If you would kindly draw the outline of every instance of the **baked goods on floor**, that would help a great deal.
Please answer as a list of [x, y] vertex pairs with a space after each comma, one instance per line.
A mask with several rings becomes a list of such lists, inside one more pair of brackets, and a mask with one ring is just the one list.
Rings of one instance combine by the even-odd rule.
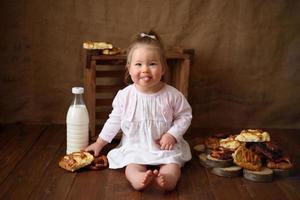
[[94, 159], [93, 155], [88, 152], [80, 151], [82, 152], [74, 152], [70, 154], [65, 155], [59, 162], [59, 166], [62, 168], [67, 170], [73, 172], [79, 169], [91, 164]]
[[210, 136], [205, 139], [203, 144], [197, 144], [194, 148], [195, 152], [199, 154], [200, 163], [212, 173], [219, 176], [228, 177], [242, 176], [249, 180], [257, 182], [263, 182], [272, 181], [273, 177], [286, 177], [290, 175], [293, 167], [293, 163], [289, 157], [285, 155], [281, 148], [272, 142], [269, 133], [260, 129], [245, 129], [237, 134], [225, 134], [220, 137], [213, 135]]
[[268, 132], [260, 130], [261, 129], [244, 129], [246, 130], [242, 130], [240, 134], [236, 136], [236, 138], [235, 139], [242, 142], [263, 142], [270, 141], [270, 136]]
[[97, 170], [104, 169], [108, 167], [108, 161], [106, 156], [104, 155], [98, 157], [94, 157], [91, 153], [85, 151], [81, 151], [79, 152], [74, 152], [70, 154], [63, 156], [59, 162], [59, 166], [65, 170], [73, 172], [79, 169], [84, 168], [95, 170]]

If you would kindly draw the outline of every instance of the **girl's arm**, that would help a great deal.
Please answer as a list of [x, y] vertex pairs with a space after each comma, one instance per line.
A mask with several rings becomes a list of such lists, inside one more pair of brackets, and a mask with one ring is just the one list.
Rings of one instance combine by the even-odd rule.
[[86, 148], [85, 151], [89, 151], [90, 153], [90, 151], [94, 152], [94, 156], [97, 157], [103, 148], [105, 146], [109, 143], [99, 137], [98, 138], [96, 141], [97, 142], [95, 142]]
[[112, 140], [116, 135], [120, 129], [121, 123], [122, 105], [122, 101], [121, 96], [119, 91], [114, 99], [112, 104], [113, 108], [112, 112], [110, 114], [108, 119], [104, 125], [96, 141], [85, 149], [85, 151], [92, 151], [94, 152], [94, 156], [98, 156], [103, 147], [112, 141]]
[[176, 98], [173, 105], [174, 114], [173, 115], [173, 122], [171, 128], [166, 132], [172, 135], [177, 141], [183, 136], [189, 127], [191, 123], [192, 117], [192, 111], [191, 107], [184, 96], [180, 93], [180, 94], [178, 97], [176, 94]]

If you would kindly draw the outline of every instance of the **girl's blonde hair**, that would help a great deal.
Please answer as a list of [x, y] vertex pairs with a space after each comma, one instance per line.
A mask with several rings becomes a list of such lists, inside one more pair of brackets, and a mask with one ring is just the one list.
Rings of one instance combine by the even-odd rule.
[[125, 69], [125, 78], [124, 76], [125, 83], [129, 84], [133, 82], [132, 81], [129, 74], [128, 68], [131, 62], [132, 55], [133, 51], [137, 45], [149, 45], [153, 47], [157, 48], [158, 51], [160, 56], [160, 60], [162, 64], [166, 71], [167, 65], [166, 57], [165, 52], [165, 50], [160, 38], [157, 33], [156, 33], [152, 30], [148, 31], [150, 32], [143, 32], [136, 35], [127, 49], [127, 59]]

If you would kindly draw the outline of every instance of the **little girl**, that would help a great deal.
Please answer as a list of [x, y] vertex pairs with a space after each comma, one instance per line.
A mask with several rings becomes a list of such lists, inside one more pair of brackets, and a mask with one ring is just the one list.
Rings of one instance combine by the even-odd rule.
[[[112, 141], [121, 128], [123, 135], [120, 144], [108, 153], [109, 168], [114, 169], [126, 167], [125, 172], [126, 177], [135, 190], [141, 190], [150, 184], [154, 184], [164, 190], [172, 190], [175, 188], [181, 173], [181, 168], [185, 163], [191, 159], [190, 147], [183, 137], [191, 122], [192, 117], [191, 108], [184, 96], [175, 88], [161, 81], [162, 77], [166, 70], [167, 64], [163, 46], [158, 37], [154, 32], [151, 31], [147, 34], [143, 33], [139, 34], [129, 47], [128, 52], [126, 70], [133, 83], [125, 88], [119, 91], [113, 101], [113, 109], [100, 134], [96, 142], [87, 147], [85, 151], [93, 151], [96, 157], [104, 146]], [[153, 170], [150, 166], [157, 166], [158, 168]]]

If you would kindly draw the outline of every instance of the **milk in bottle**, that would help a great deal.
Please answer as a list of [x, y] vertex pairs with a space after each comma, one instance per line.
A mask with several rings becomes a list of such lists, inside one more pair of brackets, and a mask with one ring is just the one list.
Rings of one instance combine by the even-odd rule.
[[74, 93], [74, 98], [71, 104], [67, 113], [66, 123], [67, 125], [67, 142], [66, 153], [69, 154], [73, 152], [79, 151], [84, 149], [84, 148], [88, 146], [89, 138], [89, 117], [87, 109], [83, 99], [84, 88], [80, 87], [73, 87], [72, 90], [73, 95]]

